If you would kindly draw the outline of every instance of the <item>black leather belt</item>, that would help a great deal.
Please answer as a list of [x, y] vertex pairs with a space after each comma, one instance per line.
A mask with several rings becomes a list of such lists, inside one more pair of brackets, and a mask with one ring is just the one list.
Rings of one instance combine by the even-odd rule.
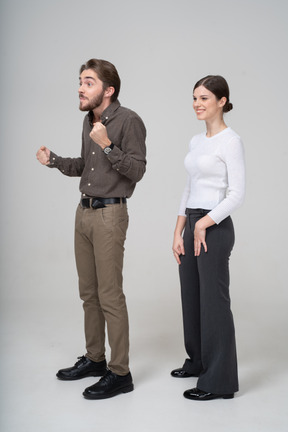
[[81, 199], [80, 203], [83, 208], [92, 208], [94, 209], [101, 208], [105, 207], [106, 204], [120, 204], [121, 202], [125, 204], [127, 200], [126, 198], [104, 198], [95, 197], [91, 198], [85, 198]]

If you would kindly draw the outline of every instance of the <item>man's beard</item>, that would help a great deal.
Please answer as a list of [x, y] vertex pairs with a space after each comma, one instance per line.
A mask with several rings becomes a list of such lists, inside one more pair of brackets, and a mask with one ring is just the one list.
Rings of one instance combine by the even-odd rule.
[[103, 89], [101, 93], [101, 94], [97, 96], [96, 96], [90, 101], [86, 104], [85, 103], [87, 101], [84, 101], [84, 106], [83, 107], [80, 100], [80, 102], [79, 109], [82, 111], [92, 111], [97, 108], [102, 104], [104, 96], [105, 91]]

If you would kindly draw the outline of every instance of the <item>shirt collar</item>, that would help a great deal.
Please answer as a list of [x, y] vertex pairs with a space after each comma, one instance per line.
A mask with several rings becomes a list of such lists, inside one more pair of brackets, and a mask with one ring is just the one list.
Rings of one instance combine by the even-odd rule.
[[[101, 122], [104, 124], [108, 121], [109, 117], [119, 108], [120, 104], [120, 103], [118, 99], [117, 100], [111, 103], [103, 112], [101, 116]], [[94, 116], [92, 111], [89, 111], [88, 115], [89, 121], [89, 122], [92, 126], [94, 120]]]

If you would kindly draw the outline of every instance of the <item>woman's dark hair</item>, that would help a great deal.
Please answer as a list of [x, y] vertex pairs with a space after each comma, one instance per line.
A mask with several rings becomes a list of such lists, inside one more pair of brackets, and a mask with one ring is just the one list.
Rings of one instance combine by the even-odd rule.
[[219, 101], [222, 97], [226, 97], [226, 102], [224, 106], [223, 107], [223, 111], [224, 113], [228, 112], [233, 109], [233, 104], [230, 102], [229, 97], [230, 92], [229, 91], [229, 87], [227, 82], [222, 76], [218, 75], [209, 75], [199, 80], [195, 85], [193, 91], [198, 87], [200, 86], [204, 86], [207, 90], [211, 91], [216, 97]]
[[99, 59], [90, 59], [84, 64], [80, 68], [80, 74], [85, 70], [91, 69], [96, 73], [98, 77], [103, 83], [103, 90], [109, 87], [113, 87], [115, 91], [111, 97], [112, 102], [116, 100], [119, 94], [121, 83], [121, 81], [117, 71], [114, 65], [107, 61]]

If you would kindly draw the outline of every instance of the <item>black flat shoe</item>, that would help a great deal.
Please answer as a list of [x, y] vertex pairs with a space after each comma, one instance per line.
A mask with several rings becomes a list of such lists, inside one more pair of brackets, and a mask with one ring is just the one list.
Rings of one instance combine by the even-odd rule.
[[171, 375], [172, 377], [179, 378], [183, 378], [194, 377], [199, 376], [195, 374], [191, 374], [187, 372], [182, 368], [177, 368], [179, 369], [172, 370]]
[[193, 388], [184, 392], [184, 397], [188, 399], [195, 400], [211, 400], [219, 398], [228, 399], [230, 399], [234, 398], [234, 393], [228, 394], [215, 394], [207, 392], [205, 392], [197, 388]]
[[134, 387], [130, 371], [127, 375], [123, 376], [116, 375], [116, 374], [109, 370], [108, 370], [104, 376], [95, 384], [85, 389], [83, 396], [87, 399], [104, 399], [112, 397], [122, 393], [127, 393], [133, 391]]
[[68, 368], [59, 370], [56, 376], [61, 380], [74, 380], [81, 379], [87, 377], [94, 376], [103, 376], [107, 371], [107, 367], [106, 360], [99, 362], [95, 362], [91, 360], [84, 356], [78, 358], [78, 360], [73, 367]]

